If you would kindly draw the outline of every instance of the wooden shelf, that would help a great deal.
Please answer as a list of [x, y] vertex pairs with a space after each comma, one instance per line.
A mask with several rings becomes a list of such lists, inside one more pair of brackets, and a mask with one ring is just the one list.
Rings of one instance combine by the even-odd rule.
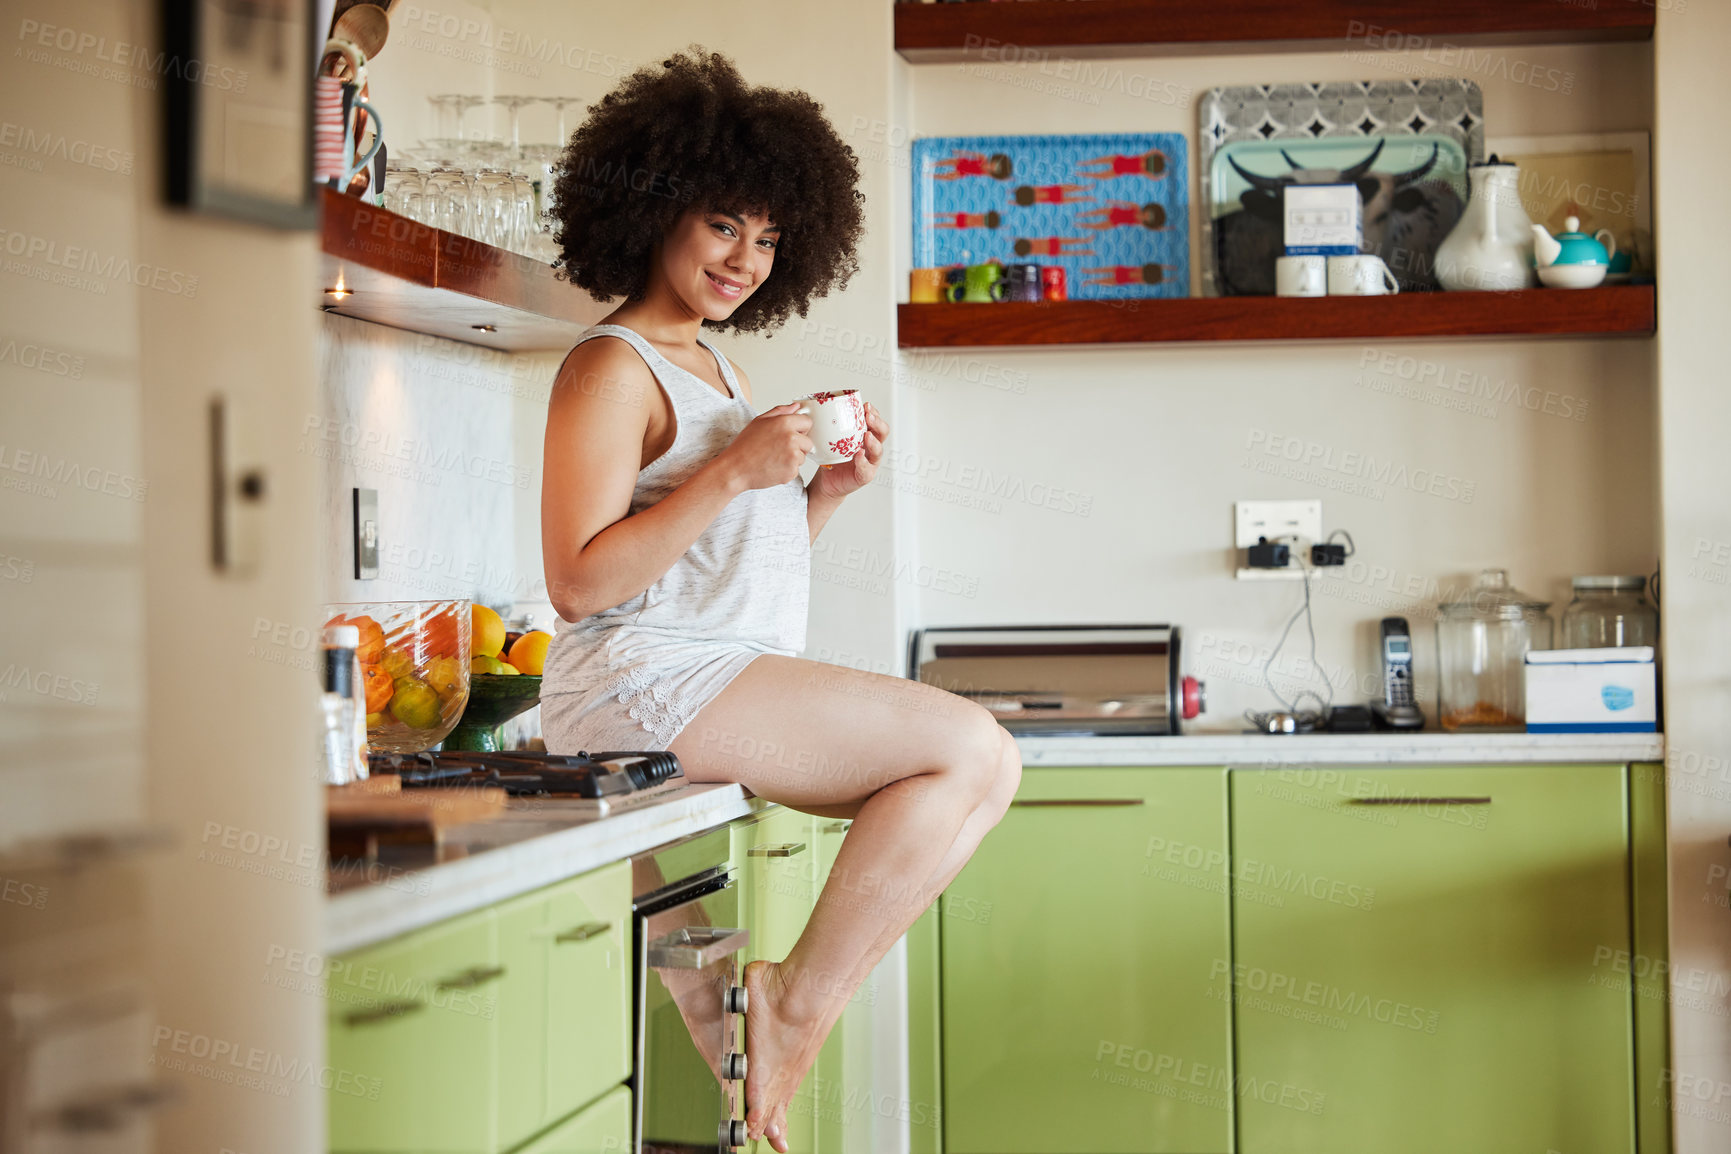
[[1235, 51], [1318, 50], [1355, 44], [1367, 51], [1387, 50], [1386, 33], [1455, 45], [1555, 43], [1651, 40], [1656, 6], [1651, 0], [1597, 0], [1587, 5], [1551, 0], [1208, 0], [1024, 0], [996, 3], [905, 3], [894, 6], [895, 49], [909, 61], [1016, 60], [1027, 49], [1056, 49], [1069, 56], [1126, 56], [1196, 52], [1215, 45]]
[[[322, 282], [318, 306], [328, 311], [393, 327], [511, 352], [563, 350], [573, 345], [576, 335], [600, 318], [607, 309], [581, 290], [557, 278], [551, 268], [535, 260], [413, 221], [353, 197], [326, 190], [322, 200]], [[340, 287], [349, 294], [340, 298], [326, 290]]]
[[1395, 296], [1299, 298], [1241, 297], [978, 304], [903, 304], [898, 306], [898, 345], [903, 348], [990, 347], [1088, 344], [1249, 341], [1433, 339], [1539, 336], [1598, 338], [1651, 336], [1656, 326], [1656, 291], [1650, 284], [1579, 290], [1538, 289], [1515, 292], [1408, 293]]

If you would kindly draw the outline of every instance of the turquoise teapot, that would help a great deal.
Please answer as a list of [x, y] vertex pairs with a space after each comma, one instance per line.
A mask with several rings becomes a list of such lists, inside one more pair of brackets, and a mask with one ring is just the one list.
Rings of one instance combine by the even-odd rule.
[[1607, 228], [1590, 235], [1579, 231], [1579, 218], [1570, 215], [1565, 221], [1565, 231], [1553, 237], [1542, 225], [1533, 224], [1535, 266], [1540, 280], [1547, 287], [1568, 288], [1592, 288], [1603, 282], [1617, 251], [1615, 239]]

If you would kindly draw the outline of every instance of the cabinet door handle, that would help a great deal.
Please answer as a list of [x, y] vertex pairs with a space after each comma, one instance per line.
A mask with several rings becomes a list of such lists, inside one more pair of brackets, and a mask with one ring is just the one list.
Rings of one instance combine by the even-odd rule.
[[439, 982], [436, 987], [441, 990], [462, 989], [469, 989], [504, 976], [507, 968], [500, 966], [476, 966]]
[[582, 924], [558, 934], [554, 940], [559, 944], [583, 942], [611, 931], [611, 923], [602, 921]]
[[346, 1014], [343, 1019], [345, 1024], [352, 1027], [379, 1023], [424, 1009], [424, 1003], [418, 999], [387, 1001], [374, 1007], [352, 1011]]
[[1492, 798], [1488, 796], [1430, 797], [1391, 797], [1370, 797], [1349, 799], [1349, 805], [1383, 806], [1454, 805], [1492, 805]]
[[755, 846], [748, 849], [748, 857], [784, 858], [792, 857], [804, 852], [807, 847], [805, 843], [772, 843], [759, 846]]
[[829, 833], [845, 833], [851, 828], [851, 820], [839, 820], [828, 823], [822, 827], [822, 832]]
[[1067, 799], [1015, 799], [1011, 804], [1017, 807], [1119, 807], [1142, 806], [1147, 802], [1145, 798], [1071, 798]]

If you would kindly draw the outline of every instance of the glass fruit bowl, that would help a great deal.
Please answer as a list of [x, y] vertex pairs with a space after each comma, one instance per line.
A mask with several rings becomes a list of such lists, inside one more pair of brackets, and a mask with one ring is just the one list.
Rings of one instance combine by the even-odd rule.
[[457, 724], [467, 704], [470, 688], [471, 609], [468, 599], [331, 604], [328, 625], [353, 624], [361, 631], [357, 651], [366, 699], [368, 743], [373, 750], [401, 753], [420, 752], [440, 743]]

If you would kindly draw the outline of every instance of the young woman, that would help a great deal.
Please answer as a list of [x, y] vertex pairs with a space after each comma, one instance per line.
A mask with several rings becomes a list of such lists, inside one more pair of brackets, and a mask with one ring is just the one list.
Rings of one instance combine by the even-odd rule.
[[855, 157], [806, 94], [747, 85], [725, 58], [695, 50], [633, 74], [597, 106], [566, 148], [556, 189], [561, 262], [569, 279], [599, 300], [624, 302], [580, 339], [558, 373], [546, 424], [542, 544], [548, 591], [561, 619], [547, 659], [541, 710], [549, 750], [671, 748], [693, 782], [737, 782], [761, 797], [821, 816], [854, 820], [805, 932], [784, 961], [747, 966], [747, 1129], [785, 1152], [786, 1106], [858, 983], [956, 874], [1007, 808], [1021, 775], [1016, 745], [983, 708], [927, 685], [797, 659], [805, 640], [812, 542], [844, 499], [874, 479], [889, 429], [870, 405], [864, 449], [848, 463], [820, 469], [802, 486], [811, 420], [789, 403], [757, 412], [746, 375], [701, 338], [702, 330], [768, 331], [850, 279], [864, 218]]

